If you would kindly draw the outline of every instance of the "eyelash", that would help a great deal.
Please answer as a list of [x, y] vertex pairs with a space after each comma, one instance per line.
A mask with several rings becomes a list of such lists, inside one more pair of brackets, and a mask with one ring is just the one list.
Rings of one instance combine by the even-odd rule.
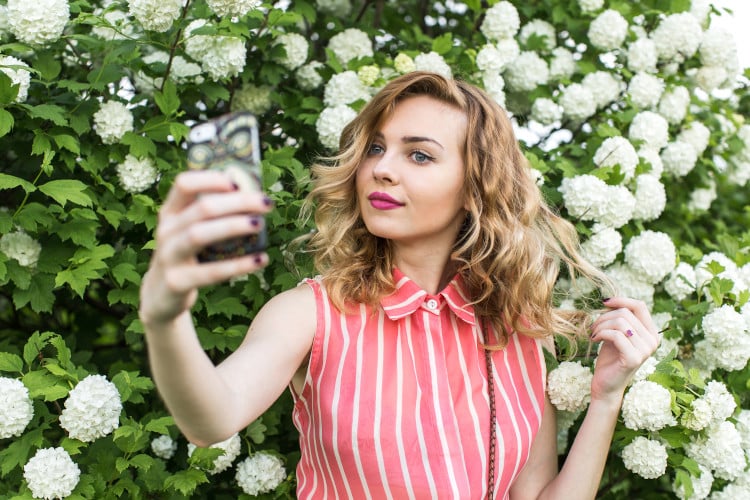
[[[415, 149], [408, 154], [410, 158], [415, 164], [422, 165], [428, 162], [434, 161], [435, 158], [421, 150]], [[383, 152], [385, 148], [377, 144], [371, 144], [368, 150], [368, 156], [372, 156]], [[415, 157], [415, 155], [419, 155], [424, 158], [422, 161], [418, 161]], [[378, 149], [380, 151], [375, 152], [374, 149]]]

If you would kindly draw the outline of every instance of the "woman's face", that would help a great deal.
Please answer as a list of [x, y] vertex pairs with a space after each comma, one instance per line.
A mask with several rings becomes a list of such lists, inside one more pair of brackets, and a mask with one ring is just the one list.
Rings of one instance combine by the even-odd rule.
[[466, 116], [461, 110], [429, 96], [415, 96], [404, 99], [397, 104], [393, 114], [375, 134], [366, 156], [357, 171], [356, 186], [359, 206], [367, 229], [374, 235], [405, 244], [430, 244], [435, 249], [452, 247], [465, 217], [464, 174], [463, 150], [466, 131]]

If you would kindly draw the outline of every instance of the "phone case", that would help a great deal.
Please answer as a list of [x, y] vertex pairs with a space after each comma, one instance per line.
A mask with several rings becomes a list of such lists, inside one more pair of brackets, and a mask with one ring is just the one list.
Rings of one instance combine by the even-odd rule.
[[[237, 112], [224, 115], [195, 126], [191, 130], [188, 136], [188, 144], [187, 164], [190, 169], [214, 169], [227, 172], [240, 191], [262, 191], [262, 176], [257, 118], [248, 112]], [[262, 251], [267, 247], [267, 234], [264, 227], [259, 233], [230, 239], [208, 246], [198, 253], [199, 262], [214, 261], [237, 257]]]

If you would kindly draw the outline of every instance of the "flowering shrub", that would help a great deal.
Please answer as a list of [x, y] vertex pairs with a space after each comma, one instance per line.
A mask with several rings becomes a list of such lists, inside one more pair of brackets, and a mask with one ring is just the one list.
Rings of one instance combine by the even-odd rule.
[[[184, 139], [192, 124], [232, 110], [251, 110], [262, 123], [264, 183], [277, 208], [269, 216], [271, 265], [260, 273], [202, 290], [194, 310], [201, 344], [216, 362], [238, 346], [256, 310], [270, 297], [313, 273], [308, 257], [287, 251], [287, 242], [312, 229], [298, 217], [312, 158], [334, 152], [343, 128], [376, 90], [396, 75], [422, 68], [482, 85], [513, 117], [535, 180], [550, 203], [579, 229], [585, 254], [611, 276], [623, 293], [647, 302], [664, 335], [662, 346], [636, 375], [625, 399], [598, 498], [750, 498], [750, 367], [750, 215], [747, 183], [750, 177], [749, 71], [739, 68], [733, 36], [713, 26], [710, 0], [576, 0], [427, 2], [352, 2], [348, 0], [303, 0], [274, 4], [251, 0], [0, 0], [0, 402], [0, 498], [293, 498], [299, 448], [291, 420], [291, 398], [285, 394], [264, 415], [224, 443], [204, 449], [190, 445], [168, 415], [149, 376], [142, 329], [137, 317], [138, 288], [150, 256], [157, 211], [176, 174], [186, 167]], [[550, 356], [549, 397], [560, 408], [558, 450], [564, 456], [589, 401], [588, 383], [596, 352], [584, 343], [576, 349], [561, 340], [557, 360]], [[562, 276], [557, 287], [560, 308], [589, 302], [596, 290]]]

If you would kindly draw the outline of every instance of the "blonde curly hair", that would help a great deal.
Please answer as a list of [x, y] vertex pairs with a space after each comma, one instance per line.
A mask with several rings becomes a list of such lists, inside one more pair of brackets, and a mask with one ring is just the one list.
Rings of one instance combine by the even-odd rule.
[[377, 304], [382, 297], [395, 291], [392, 274], [394, 258], [390, 241], [368, 233], [360, 214], [355, 185], [356, 173], [372, 142], [375, 134], [392, 114], [398, 102], [411, 96], [427, 95], [460, 109], [467, 115], [466, 141], [463, 154], [468, 214], [453, 248], [451, 259], [467, 288], [478, 319], [483, 325], [491, 325], [495, 338], [491, 348], [504, 348], [512, 331], [543, 338], [555, 332], [573, 338], [585, 334], [587, 311], [560, 310], [553, 307], [553, 290], [563, 263], [570, 278], [584, 277], [605, 290], [613, 289], [605, 275], [580, 255], [578, 236], [574, 226], [554, 213], [542, 198], [504, 110], [486, 92], [471, 84], [427, 72], [410, 72], [391, 81], [367, 103], [358, 115], [343, 131], [338, 155], [312, 166], [313, 188], [306, 202], [306, 213], [313, 211], [317, 229], [308, 242], [315, 256], [315, 263], [333, 303], [341, 310], [353, 303]]

